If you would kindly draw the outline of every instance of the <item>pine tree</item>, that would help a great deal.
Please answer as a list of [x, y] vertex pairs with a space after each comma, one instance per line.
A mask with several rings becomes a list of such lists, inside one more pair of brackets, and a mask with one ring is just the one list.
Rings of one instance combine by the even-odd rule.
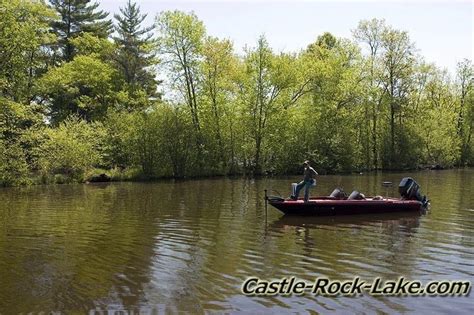
[[152, 38], [151, 31], [155, 28], [152, 26], [144, 28], [141, 24], [147, 16], [146, 14], [141, 14], [137, 4], [129, 0], [124, 8], [120, 8], [121, 15], [114, 15], [117, 22], [115, 29], [118, 36], [113, 38], [119, 47], [116, 57], [117, 64], [123, 75], [125, 81], [133, 92], [141, 89], [145, 91], [148, 96], [156, 96], [156, 90], [157, 82], [153, 73], [149, 71], [151, 66], [155, 65], [155, 57], [152, 52], [155, 41]]
[[52, 22], [53, 31], [58, 35], [58, 46], [62, 53], [62, 59], [69, 61], [74, 57], [74, 47], [71, 43], [70, 40], [83, 32], [91, 33], [100, 38], [105, 38], [110, 34], [112, 27], [112, 22], [106, 19], [109, 14], [97, 9], [99, 5], [98, 3], [90, 3], [91, 0], [50, 0], [53, 7], [59, 14], [61, 18], [59, 20]]

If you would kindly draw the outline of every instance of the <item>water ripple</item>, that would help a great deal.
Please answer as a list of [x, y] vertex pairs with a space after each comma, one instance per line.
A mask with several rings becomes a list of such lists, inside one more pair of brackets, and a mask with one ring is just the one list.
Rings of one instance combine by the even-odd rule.
[[[439, 173], [420, 173], [415, 175], [432, 200], [431, 210], [425, 215], [401, 214], [319, 218], [299, 218], [283, 217], [271, 207], [266, 218], [261, 193], [264, 188], [287, 189], [288, 179], [254, 180], [206, 180], [178, 182], [48, 186], [0, 190], [0, 277], [4, 284], [0, 289], [0, 313], [19, 313], [60, 311], [66, 313], [112, 310], [140, 313], [312, 313], [376, 313], [451, 312], [462, 313], [473, 306], [471, 299], [447, 297], [443, 298], [375, 297], [366, 294], [356, 297], [326, 297], [309, 294], [298, 296], [246, 297], [240, 292], [243, 281], [252, 275], [269, 280], [292, 276], [312, 282], [320, 276], [336, 280], [347, 280], [359, 276], [369, 281], [377, 276], [391, 281], [401, 276], [422, 281], [474, 279], [474, 217], [470, 197], [474, 171], [466, 170], [461, 180], [459, 172], [445, 172], [441, 179]], [[366, 185], [360, 189], [369, 191], [382, 180], [378, 174], [366, 176], [325, 177], [318, 189], [329, 192], [334, 184], [350, 187]], [[386, 179], [396, 181], [400, 174], [389, 174]]]

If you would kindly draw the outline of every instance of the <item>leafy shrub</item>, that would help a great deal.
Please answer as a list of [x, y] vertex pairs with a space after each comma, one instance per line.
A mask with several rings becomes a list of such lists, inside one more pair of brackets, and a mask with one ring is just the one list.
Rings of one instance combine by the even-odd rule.
[[24, 152], [22, 148], [16, 143], [12, 143], [7, 145], [4, 141], [0, 139], [0, 185], [7, 186], [12, 186], [28, 184], [30, 183], [28, 165], [26, 161]]
[[79, 181], [83, 180], [84, 172], [96, 166], [100, 165], [103, 157], [103, 140], [106, 134], [101, 123], [88, 123], [76, 117], [70, 117], [54, 129], [49, 129], [46, 131], [47, 135], [47, 140], [41, 145], [40, 152], [41, 150], [40, 164], [44, 172], [52, 174], [61, 174]]
[[62, 174], [55, 174], [54, 177], [54, 183], [59, 184], [65, 184], [70, 182], [70, 180], [69, 178]]

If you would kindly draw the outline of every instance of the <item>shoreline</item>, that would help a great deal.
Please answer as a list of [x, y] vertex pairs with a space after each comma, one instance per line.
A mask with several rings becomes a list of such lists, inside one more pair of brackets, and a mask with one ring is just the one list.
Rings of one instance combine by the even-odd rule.
[[[108, 180], [100, 181], [96, 181], [84, 180], [80, 181], [69, 179], [63, 182], [55, 182], [54, 179], [55, 175], [62, 175], [60, 174], [57, 174], [50, 176], [46, 182], [40, 177], [35, 177], [28, 179], [32, 182], [28, 184], [16, 185], [0, 185], [0, 188], [16, 188], [38, 186], [71, 185], [69, 184], [85, 184], [89, 185], [126, 182], [143, 183], [165, 182], [169, 181], [180, 182], [194, 181], [198, 180], [229, 179], [255, 179], [278, 178], [301, 176], [301, 174], [263, 174], [259, 175], [247, 174], [221, 175], [207, 175], [180, 177], [167, 176], [155, 177], [147, 177], [139, 176], [127, 178], [122, 178], [112, 177]], [[386, 173], [391, 174], [411, 172], [436, 171], [434, 172], [445, 171], [474, 169], [474, 166], [467, 166], [463, 167], [457, 167], [437, 169], [424, 168], [397, 170], [380, 170], [344, 172], [338, 173], [327, 173], [321, 174], [318, 176], [338, 176], [371, 175], [381, 173]], [[101, 169], [101, 173], [94, 173], [97, 175], [105, 174], [108, 172]]]

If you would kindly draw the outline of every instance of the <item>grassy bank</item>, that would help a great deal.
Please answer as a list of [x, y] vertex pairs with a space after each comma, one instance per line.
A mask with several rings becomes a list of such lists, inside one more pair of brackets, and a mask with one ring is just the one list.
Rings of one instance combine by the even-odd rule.
[[[108, 169], [95, 168], [86, 171], [83, 175], [63, 174], [35, 174], [30, 177], [17, 182], [12, 182], [6, 183], [0, 181], [0, 187], [35, 185], [47, 185], [79, 183], [102, 182], [144, 182], [166, 180], [174, 179], [183, 180], [193, 180], [197, 179], [230, 177], [233, 178], [253, 178], [277, 176], [302, 176], [301, 172], [294, 173], [276, 174], [269, 173], [257, 175], [241, 173], [229, 175], [220, 174], [206, 175], [199, 175], [183, 177], [165, 176], [151, 176], [144, 174], [140, 168], [118, 169], [120, 168]], [[405, 172], [410, 171], [433, 170], [438, 171], [446, 169], [430, 166], [408, 169], [384, 170], [358, 171], [330, 173], [324, 172], [319, 175], [343, 175], [375, 173], [380, 171], [387, 172]], [[461, 169], [453, 167], [448, 169]]]

